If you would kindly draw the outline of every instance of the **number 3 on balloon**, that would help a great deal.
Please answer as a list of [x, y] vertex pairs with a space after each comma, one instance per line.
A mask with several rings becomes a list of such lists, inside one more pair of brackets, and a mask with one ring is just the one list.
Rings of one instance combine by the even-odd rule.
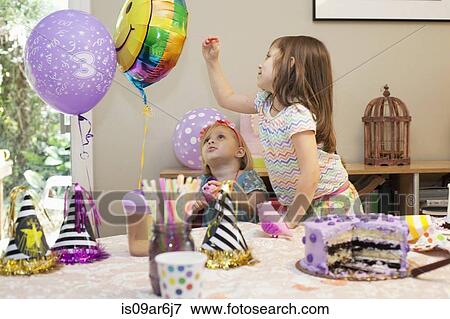
[[85, 78], [89, 78], [95, 75], [96, 73], [96, 69], [92, 66], [95, 61], [94, 57], [91, 53], [87, 52], [78, 52], [80, 53], [76, 53], [73, 57], [73, 61], [77, 63], [79, 67], [73, 74], [75, 77], [84, 79]]

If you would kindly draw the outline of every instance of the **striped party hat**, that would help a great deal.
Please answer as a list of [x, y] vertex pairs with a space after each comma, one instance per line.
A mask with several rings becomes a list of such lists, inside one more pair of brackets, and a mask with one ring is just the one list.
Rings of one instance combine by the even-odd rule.
[[[94, 234], [88, 214], [88, 208], [89, 208], [98, 226], [99, 216], [95, 204], [89, 194], [76, 182], [71, 190], [70, 188], [66, 191], [65, 210], [65, 218], [62, 224], [58, 238], [52, 248], [59, 256], [59, 260], [65, 264], [88, 263], [107, 258], [109, 256], [105, 251], [103, 247], [98, 243]], [[70, 203], [67, 210], [67, 195], [71, 195]], [[88, 198], [86, 206], [85, 194]]]
[[206, 267], [212, 269], [225, 269], [247, 265], [253, 263], [253, 257], [242, 233], [237, 224], [237, 217], [230, 195], [233, 183], [231, 181], [223, 183], [214, 207], [216, 214], [214, 219], [209, 225], [200, 250], [208, 256]]
[[[0, 274], [5, 275], [30, 275], [48, 271], [56, 266], [58, 257], [51, 253], [44, 234], [43, 229], [36, 214], [35, 201], [32, 195], [23, 187], [16, 187], [11, 192], [10, 196], [9, 225], [10, 240], [4, 255], [0, 261]], [[17, 195], [22, 192], [24, 192], [23, 198], [20, 204], [20, 209], [16, 218], [15, 216], [16, 212], [15, 203]]]

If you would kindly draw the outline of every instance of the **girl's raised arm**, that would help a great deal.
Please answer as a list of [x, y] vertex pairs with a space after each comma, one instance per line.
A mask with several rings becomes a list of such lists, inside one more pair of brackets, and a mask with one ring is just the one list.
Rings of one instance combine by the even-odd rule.
[[207, 37], [202, 44], [202, 52], [207, 66], [210, 83], [212, 90], [218, 104], [222, 107], [235, 112], [250, 114], [256, 113], [253, 97], [235, 93], [225, 76], [219, 61], [220, 43], [218, 37]]

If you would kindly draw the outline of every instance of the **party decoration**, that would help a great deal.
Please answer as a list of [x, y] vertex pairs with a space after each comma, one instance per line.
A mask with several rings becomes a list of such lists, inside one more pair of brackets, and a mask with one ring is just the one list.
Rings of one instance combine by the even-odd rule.
[[255, 261], [240, 229], [237, 224], [237, 218], [230, 196], [233, 186], [233, 181], [227, 181], [222, 184], [218, 198], [214, 207], [217, 213], [214, 219], [209, 225], [201, 247], [201, 252], [205, 253], [208, 257], [206, 267], [212, 269], [226, 269], [253, 264]]
[[285, 235], [284, 236], [292, 237], [292, 233], [283, 220], [283, 217], [276, 211], [271, 202], [264, 202], [257, 205], [258, 214], [261, 225], [262, 230], [267, 234], [275, 238]]
[[114, 39], [119, 66], [129, 80], [141, 93], [146, 104], [146, 96], [144, 92], [144, 88], [164, 78], [176, 64], [182, 51], [186, 36], [188, 13], [184, 0], [127, 0], [124, 4], [118, 18], [117, 25], [114, 35]]
[[115, 49], [117, 53], [118, 63], [128, 80], [140, 91], [145, 105], [143, 111], [144, 117], [144, 135], [141, 148], [140, 170], [138, 184], [138, 189], [142, 190], [142, 178], [145, 160], [145, 147], [148, 131], [148, 121], [151, 114], [151, 108], [148, 104], [144, 88], [160, 80], [167, 75], [176, 64], [182, 50], [186, 36], [187, 26], [187, 12], [185, 0], [127, 0], [121, 10], [114, 35]]
[[427, 231], [431, 224], [431, 217], [428, 215], [406, 215], [405, 218], [409, 229], [408, 242], [413, 243], [415, 242]]
[[[88, 216], [88, 207], [97, 227], [100, 223], [100, 216], [92, 197], [81, 185], [75, 183], [72, 188], [67, 190], [65, 196], [65, 218], [61, 227], [59, 236], [52, 248], [59, 256], [59, 261], [65, 264], [89, 263], [107, 258], [109, 255], [101, 245], [97, 242]], [[67, 214], [67, 197], [71, 198]], [[87, 208], [85, 201], [89, 203]]]
[[217, 120], [226, 119], [226, 117], [214, 108], [197, 108], [186, 113], [177, 125], [172, 138], [173, 149], [178, 160], [185, 166], [192, 169], [201, 169], [202, 165], [201, 153], [199, 136], [201, 130]]
[[[8, 216], [10, 226], [9, 229], [10, 240], [4, 255], [0, 260], [0, 275], [31, 275], [50, 271], [57, 266], [57, 256], [50, 252], [42, 227], [37, 217], [35, 209], [35, 201], [30, 193], [23, 187], [15, 187], [10, 194], [10, 208]], [[15, 218], [15, 202], [18, 195], [23, 192], [25, 193], [20, 205], [21, 206], [17, 218]]]
[[112, 83], [116, 66], [116, 52], [111, 36], [103, 25], [93, 16], [81, 11], [73, 10], [63, 10], [52, 13], [40, 21], [32, 31], [27, 41], [25, 49], [25, 69], [27, 77], [31, 85], [40, 97], [48, 104], [59, 111], [68, 114], [78, 115], [89, 111], [103, 98]]
[[429, 251], [438, 248], [444, 249], [450, 252], [450, 243], [446, 237], [440, 229], [433, 224], [428, 227], [427, 229], [418, 239], [412, 246], [411, 244], [411, 249], [415, 251]]
[[[194, 202], [192, 195], [197, 194], [200, 188], [200, 179], [189, 177], [185, 179], [184, 175], [181, 174], [175, 179], [160, 178], [159, 182], [160, 186], [160, 194], [163, 202], [162, 209], [156, 217], [156, 222], [166, 224], [182, 224], [190, 218], [192, 213], [192, 206]], [[154, 182], [152, 179], [152, 185]]]

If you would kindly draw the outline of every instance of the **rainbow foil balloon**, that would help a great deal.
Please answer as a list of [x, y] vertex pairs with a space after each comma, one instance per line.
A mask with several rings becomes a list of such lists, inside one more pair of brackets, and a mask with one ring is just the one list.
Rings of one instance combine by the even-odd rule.
[[114, 40], [117, 54], [118, 64], [127, 77], [140, 91], [146, 104], [146, 97], [143, 89], [148, 86], [164, 78], [175, 65], [182, 51], [186, 37], [188, 12], [184, 0], [127, 0], [121, 11], [117, 22]]

